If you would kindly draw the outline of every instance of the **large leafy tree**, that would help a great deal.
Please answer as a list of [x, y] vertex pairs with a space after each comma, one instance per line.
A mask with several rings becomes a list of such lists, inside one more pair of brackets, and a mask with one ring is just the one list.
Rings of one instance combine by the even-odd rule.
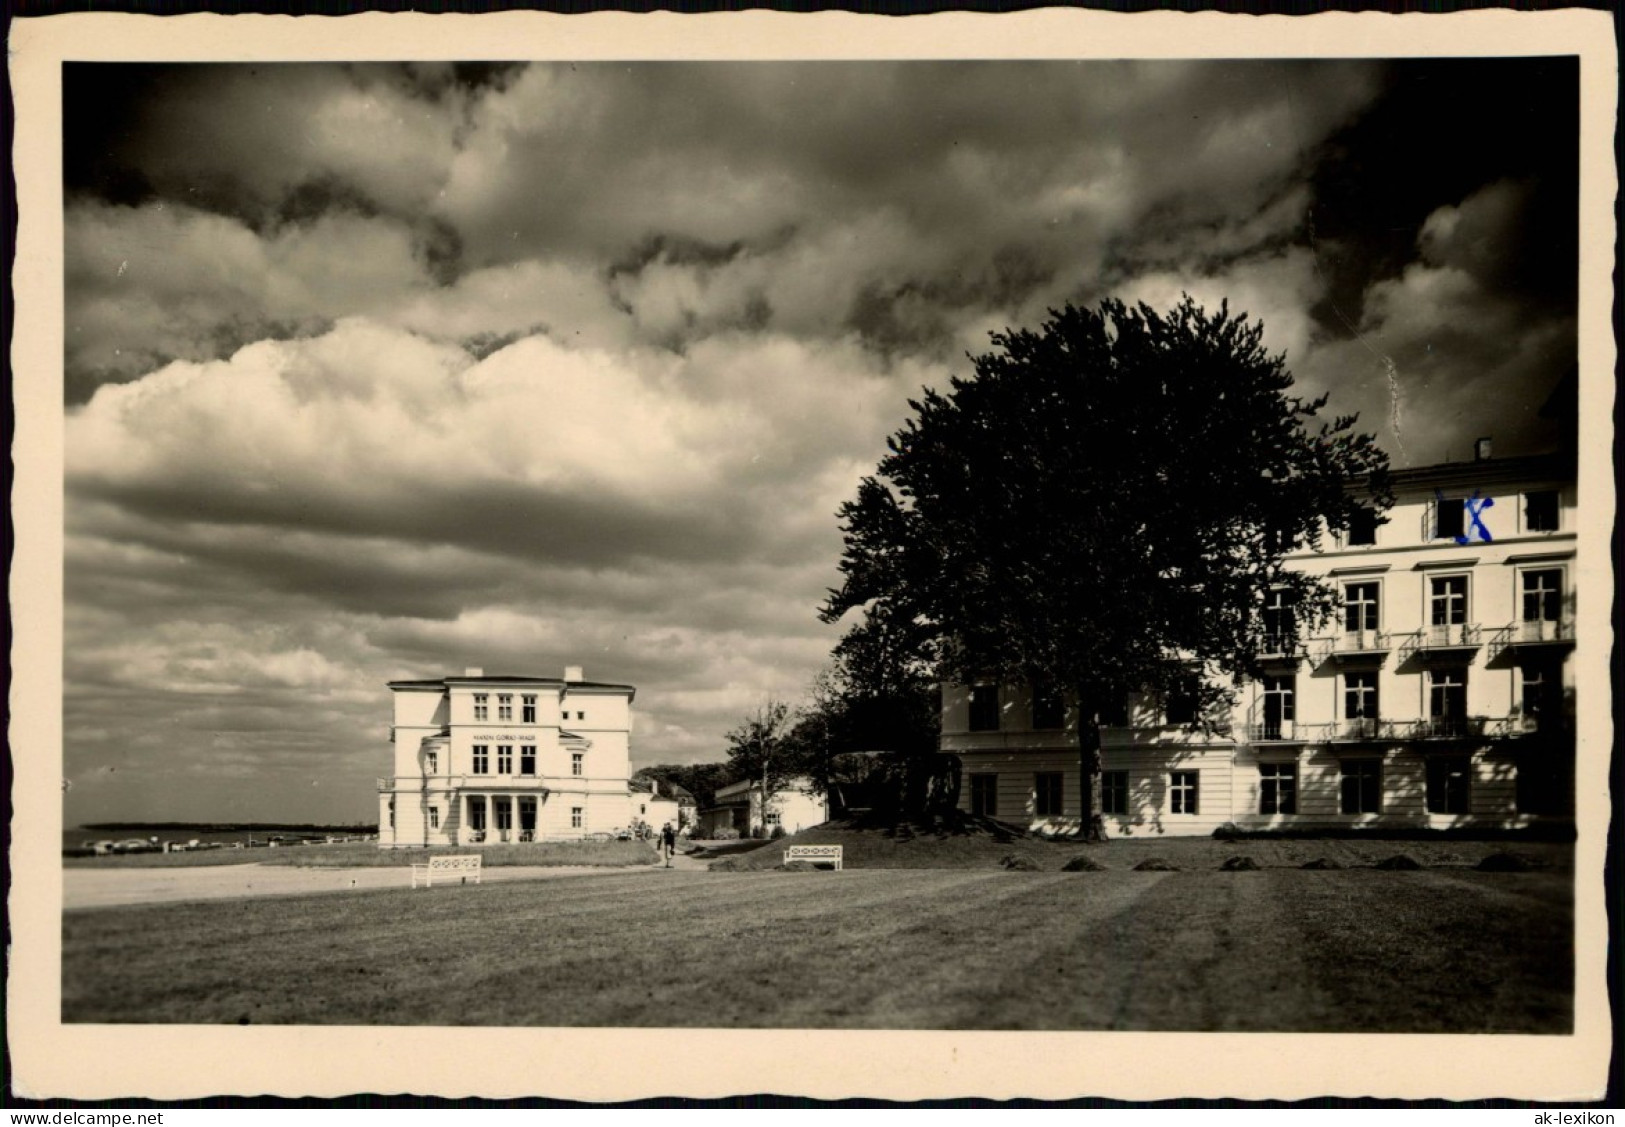
[[727, 735], [728, 770], [738, 780], [750, 780], [763, 786], [763, 800], [782, 790], [799, 771], [799, 748], [790, 738], [792, 715], [789, 705], [777, 699], [767, 699]]
[[787, 740], [800, 769], [830, 799], [832, 812], [840, 813], [857, 805], [890, 816], [919, 807], [921, 798], [930, 793], [941, 764], [936, 752], [940, 721], [940, 700], [934, 673], [920, 660], [917, 645], [891, 634], [880, 621], [866, 615], [838, 644], [827, 667], [814, 679], [807, 705], [800, 710]]
[[[1386, 457], [1350, 416], [1321, 419], [1326, 398], [1295, 398], [1284, 358], [1264, 350], [1261, 325], [1223, 307], [1210, 315], [1188, 297], [1167, 314], [1109, 299], [1096, 308], [1053, 311], [1041, 328], [993, 334], [994, 351], [973, 359], [974, 377], [954, 379], [947, 393], [927, 389], [877, 469], [839, 511], [845, 535], [843, 582], [822, 608], [827, 622], [861, 609], [860, 631], [878, 630], [909, 643], [942, 677], [963, 682], [990, 679], [1069, 687], [1075, 695], [1088, 828], [1099, 837], [1100, 719], [1130, 691], [1192, 695], [1198, 716], [1214, 716], [1231, 701], [1237, 681], [1261, 674], [1266, 634], [1318, 628], [1333, 608], [1326, 585], [1284, 565], [1288, 553], [1319, 544], [1323, 529], [1347, 530], [1361, 505], [1379, 512], [1390, 504]], [[1265, 598], [1295, 607], [1291, 623], [1265, 617]]]

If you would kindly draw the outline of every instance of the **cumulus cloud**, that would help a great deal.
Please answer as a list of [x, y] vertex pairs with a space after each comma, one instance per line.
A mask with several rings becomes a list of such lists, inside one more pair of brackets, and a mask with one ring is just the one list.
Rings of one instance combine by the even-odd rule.
[[1340, 409], [1357, 408], [1385, 446], [1411, 465], [1466, 457], [1477, 437], [1490, 434], [1504, 451], [1536, 448], [1555, 439], [1554, 425], [1537, 415], [1545, 397], [1576, 364], [1577, 324], [1572, 310], [1551, 310], [1518, 299], [1504, 284], [1517, 275], [1519, 246], [1530, 226], [1530, 194], [1524, 185], [1495, 181], [1457, 203], [1438, 208], [1427, 217], [1418, 236], [1418, 257], [1397, 277], [1377, 280], [1365, 293], [1364, 314], [1356, 339], [1329, 343], [1309, 360], [1312, 380], [1338, 389]]

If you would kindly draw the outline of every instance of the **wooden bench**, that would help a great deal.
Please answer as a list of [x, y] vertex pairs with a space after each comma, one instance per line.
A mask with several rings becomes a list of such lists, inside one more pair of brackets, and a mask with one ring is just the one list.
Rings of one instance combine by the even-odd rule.
[[427, 863], [412, 863], [412, 887], [417, 888], [421, 874], [424, 887], [432, 887], [433, 880], [438, 875], [444, 880], [449, 876], [460, 877], [460, 883], [466, 884], [471, 875], [474, 883], [479, 884], [481, 875], [481, 857], [477, 855], [457, 855], [453, 856], [436, 856], [429, 859]]
[[843, 847], [839, 845], [796, 845], [784, 850], [784, 865], [796, 861], [801, 861], [817, 864], [832, 864], [836, 871], [842, 871]]

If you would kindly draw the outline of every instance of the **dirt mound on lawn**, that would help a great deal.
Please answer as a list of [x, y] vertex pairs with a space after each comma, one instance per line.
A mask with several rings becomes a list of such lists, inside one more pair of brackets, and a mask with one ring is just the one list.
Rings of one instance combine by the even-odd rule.
[[870, 818], [856, 818], [826, 823], [731, 856], [712, 865], [713, 871], [745, 871], [775, 869], [783, 865], [785, 850], [794, 845], [841, 845], [843, 869], [1000, 869], [1011, 856], [1032, 862], [1036, 869], [1054, 869], [1061, 859], [1050, 856], [1059, 848], [1056, 844], [994, 819], [954, 812], [934, 819], [886, 823]]

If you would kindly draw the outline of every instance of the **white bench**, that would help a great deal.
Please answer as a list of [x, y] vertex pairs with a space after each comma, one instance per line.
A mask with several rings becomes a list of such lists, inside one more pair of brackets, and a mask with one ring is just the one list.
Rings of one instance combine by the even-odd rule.
[[417, 888], [421, 874], [424, 887], [432, 887], [433, 880], [438, 875], [444, 880], [449, 876], [461, 877], [460, 883], [467, 883], [470, 876], [476, 884], [480, 884], [481, 868], [481, 857], [477, 855], [434, 856], [426, 863], [412, 863], [412, 887]]
[[784, 865], [796, 861], [802, 861], [816, 864], [831, 863], [836, 871], [842, 871], [843, 847], [839, 845], [796, 845], [784, 850]]

